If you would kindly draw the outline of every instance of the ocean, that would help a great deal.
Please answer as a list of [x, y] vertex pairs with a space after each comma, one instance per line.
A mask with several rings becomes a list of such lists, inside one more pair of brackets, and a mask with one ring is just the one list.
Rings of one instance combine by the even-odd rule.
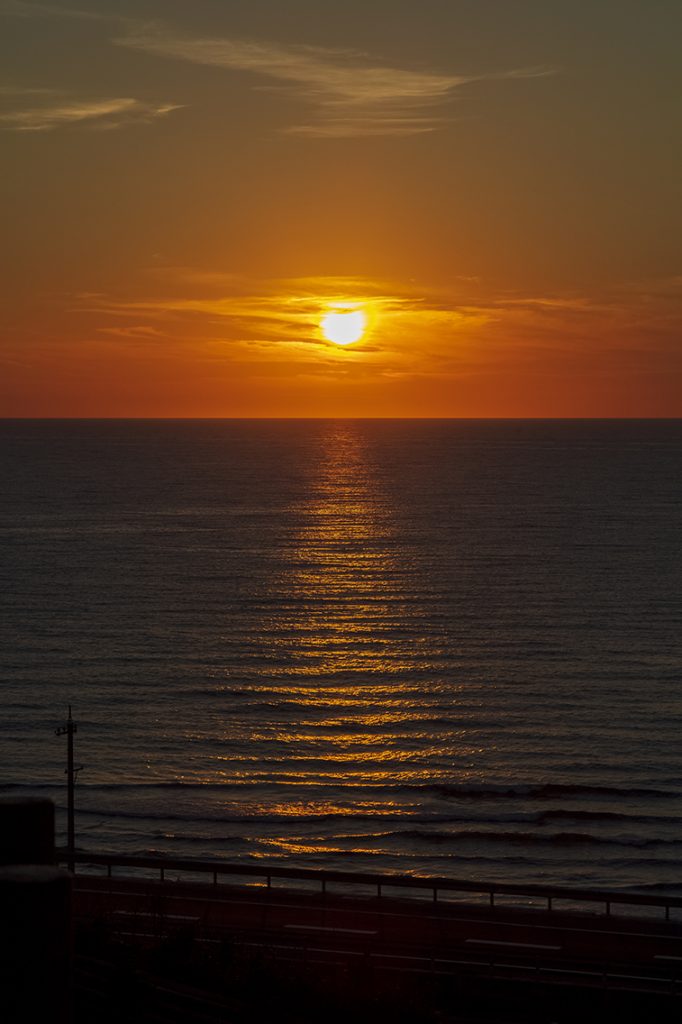
[[71, 702], [77, 725], [76, 845], [83, 850], [180, 856], [291, 866], [322, 867], [682, 893], [682, 627], [682, 421], [303, 420], [57, 421], [0, 421], [0, 670], [3, 716], [0, 738], [0, 792], [50, 796], [58, 806], [59, 842], [64, 842], [65, 740], [55, 735]]

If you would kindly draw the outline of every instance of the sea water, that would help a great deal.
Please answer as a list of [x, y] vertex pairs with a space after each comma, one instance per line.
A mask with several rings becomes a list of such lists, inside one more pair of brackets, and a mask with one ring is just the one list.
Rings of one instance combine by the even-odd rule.
[[85, 850], [162, 854], [245, 862], [681, 892], [682, 816], [682, 592], [682, 421], [199, 421], [23, 421], [0, 422], [0, 668], [1, 682], [0, 783], [4, 792], [53, 797], [63, 843], [65, 740], [54, 735], [71, 703], [77, 724], [77, 845]]

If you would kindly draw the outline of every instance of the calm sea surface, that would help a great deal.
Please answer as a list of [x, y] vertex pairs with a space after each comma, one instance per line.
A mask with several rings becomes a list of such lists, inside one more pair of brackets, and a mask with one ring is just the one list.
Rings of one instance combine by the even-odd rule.
[[65, 741], [53, 735], [71, 701], [78, 724], [77, 839], [81, 848], [293, 864], [682, 892], [682, 421], [5, 421], [0, 423], [0, 673], [1, 677], [0, 788], [7, 793], [47, 794], [57, 801], [63, 830]]

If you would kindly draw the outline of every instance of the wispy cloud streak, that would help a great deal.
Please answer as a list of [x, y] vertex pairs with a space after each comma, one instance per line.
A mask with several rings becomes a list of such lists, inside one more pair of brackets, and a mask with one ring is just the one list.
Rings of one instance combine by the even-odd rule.
[[179, 109], [178, 105], [151, 103], [128, 97], [99, 99], [87, 99], [67, 96], [47, 89], [9, 89], [0, 89], [0, 96], [10, 100], [11, 109], [0, 111], [0, 129], [23, 132], [51, 131], [63, 127], [80, 124], [93, 128], [116, 128], [135, 123], [146, 123]]
[[[471, 368], [531, 365], [575, 360], [598, 353], [605, 359], [622, 351], [630, 361], [638, 354], [644, 360], [677, 348], [680, 328], [679, 285], [676, 281], [642, 283], [641, 292], [631, 286], [596, 296], [572, 294], [554, 295], [488, 294], [475, 283], [453, 282], [452, 288], [434, 289], [356, 278], [321, 277], [252, 281], [235, 275], [210, 273], [177, 267], [154, 272], [147, 284], [157, 294], [125, 298], [87, 294], [77, 297], [72, 311], [91, 320], [98, 332], [141, 342], [161, 336], [210, 340], [225, 347], [225, 356], [237, 360], [255, 345], [263, 358], [297, 358], [295, 351], [326, 351], [335, 361], [339, 355], [323, 338], [318, 327], [326, 310], [348, 305], [364, 308], [370, 325], [364, 341], [341, 353], [343, 360], [381, 365], [387, 372], [459, 374], [465, 364]], [[668, 300], [652, 304], [650, 297], [663, 291]]]
[[114, 45], [165, 58], [247, 74], [291, 91], [310, 107], [310, 115], [304, 121], [281, 129], [286, 134], [325, 138], [381, 135], [390, 136], [412, 136], [437, 131], [447, 123], [446, 108], [461, 88], [477, 81], [541, 77], [554, 73], [553, 69], [541, 67], [512, 69], [504, 72], [468, 74], [389, 66], [363, 52], [231, 37], [196, 37], [177, 31], [160, 21], [146, 22], [114, 13], [92, 12], [19, 0], [0, 0], [0, 12], [25, 17], [56, 17], [96, 21], [113, 26], [118, 33], [112, 40]]
[[504, 74], [482, 75], [436, 73], [429, 70], [413, 70], [380, 65], [359, 52], [228, 38], [193, 38], [180, 36], [157, 24], [131, 30], [114, 40], [114, 44], [158, 56], [250, 74], [274, 81], [292, 89], [313, 107], [313, 117], [305, 123], [284, 129], [288, 133], [314, 136], [411, 135], [435, 131], [446, 119], [434, 115], [434, 109], [451, 100], [461, 87], [484, 78], [512, 78], [535, 77], [552, 72], [542, 68], [518, 69]]

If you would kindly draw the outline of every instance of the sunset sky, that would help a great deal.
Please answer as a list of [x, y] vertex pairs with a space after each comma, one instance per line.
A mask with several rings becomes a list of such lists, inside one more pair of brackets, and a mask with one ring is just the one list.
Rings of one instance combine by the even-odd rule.
[[[681, 188], [682, 4], [677, 0], [155, 0], [92, 0], [34, 3], [0, 0], [3, 269], [0, 347], [0, 416], [682, 416], [682, 203]], [[356, 314], [360, 338], [336, 345], [320, 325], [333, 312]]]

